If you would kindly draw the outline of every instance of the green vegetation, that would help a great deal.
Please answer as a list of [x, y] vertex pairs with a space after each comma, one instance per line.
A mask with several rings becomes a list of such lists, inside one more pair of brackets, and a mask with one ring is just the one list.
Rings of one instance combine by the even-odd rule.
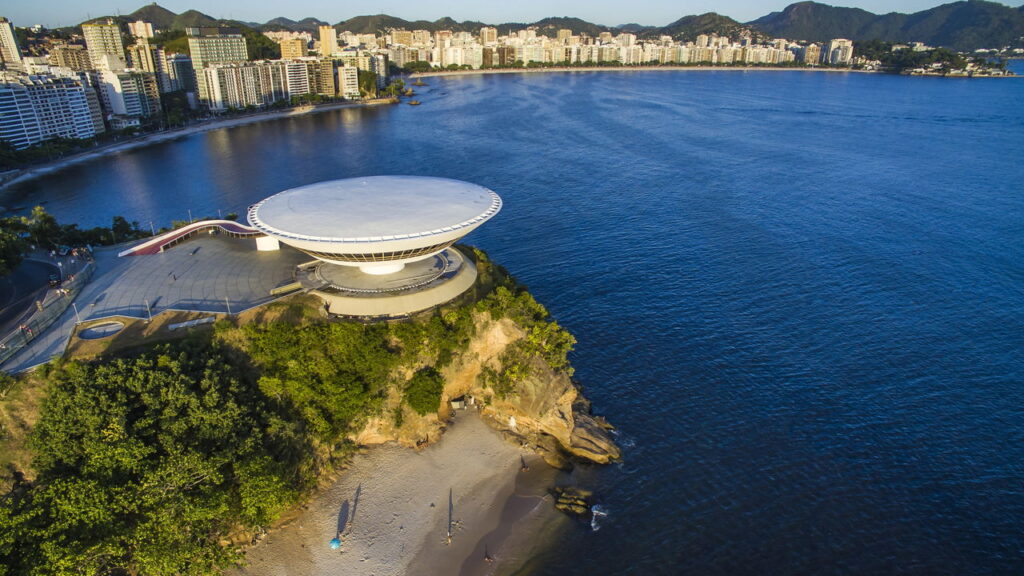
[[295, 497], [283, 462], [290, 455], [288, 431], [273, 428], [279, 417], [256, 394], [250, 382], [236, 376], [241, 367], [229, 352], [208, 343], [189, 341], [172, 346], [162, 346], [133, 359], [94, 365], [71, 363], [54, 371], [50, 380], [50, 392], [31, 437], [37, 481], [14, 490], [0, 510], [0, 553], [10, 574], [93, 574], [125, 572], [137, 574], [206, 574], [229, 564], [235, 557], [233, 550], [210, 543], [209, 534], [224, 534], [234, 524], [259, 524], [279, 514]]
[[432, 412], [436, 412], [439, 406], [444, 384], [443, 376], [433, 367], [427, 367], [418, 371], [410, 380], [405, 391], [405, 400], [414, 411], [421, 415], [425, 415]]
[[128, 222], [124, 217], [114, 216], [110, 227], [96, 227], [89, 229], [79, 229], [76, 224], [62, 225], [41, 206], [35, 206], [29, 216], [4, 218], [0, 220], [0, 226], [6, 231], [16, 234], [25, 242], [29, 242], [38, 247], [46, 249], [55, 249], [60, 246], [109, 245], [127, 241], [136, 240], [150, 236], [150, 232], [141, 229], [138, 222]]
[[182, 54], [186, 55], [190, 54], [188, 42], [184, 29], [164, 29], [150, 40], [151, 44], [163, 47], [166, 53]]
[[150, 233], [139, 228], [138, 222], [129, 222], [121, 216], [114, 216], [110, 227], [97, 227], [89, 229], [79, 229], [77, 225], [62, 225], [41, 206], [35, 206], [29, 216], [0, 218], [0, 276], [10, 272], [21, 260], [24, 253], [32, 246], [47, 249], [56, 249], [61, 246], [109, 245], [148, 237]]
[[970, 0], [946, 3], [911, 14], [894, 12], [878, 15], [861, 9], [836, 7], [816, 2], [801, 2], [792, 4], [782, 11], [770, 14], [749, 23], [754, 27], [772, 36], [823, 42], [835, 38], [847, 38], [857, 41], [879, 40], [897, 42], [920, 41], [929, 45], [946, 47], [954, 50], [971, 51], [981, 48], [996, 48], [1022, 45], [1024, 36], [1024, 10], [995, 2]]
[[875, 40], [856, 44], [854, 49], [857, 54], [870, 60], [879, 60], [883, 68], [896, 72], [918, 68], [928, 68], [936, 64], [947, 70], [962, 70], [967, 66], [968, 60], [963, 55], [944, 48], [920, 51], [916, 51], [906, 48], [893, 50], [894, 43]]
[[[429, 416], [439, 409], [444, 386], [443, 369], [457, 359], [484, 322], [512, 319], [527, 335], [504, 356], [502, 369], [489, 372], [507, 384], [500, 395], [509, 396], [539, 356], [558, 370], [572, 374], [566, 359], [574, 341], [525, 290], [481, 252], [473, 251], [480, 278], [471, 293], [449, 306], [405, 322], [368, 324], [325, 320], [300, 302], [279, 302], [264, 312], [274, 320], [236, 325], [226, 321], [177, 341], [129, 349], [89, 362], [69, 361], [45, 368], [31, 377], [43, 405], [27, 442], [32, 458], [31, 470], [7, 471], [12, 489], [0, 503], [0, 575], [99, 574], [218, 574], [238, 559], [238, 547], [310, 493], [322, 473], [337, 468], [354, 450], [348, 437], [372, 416], [387, 416], [399, 426], [414, 415]], [[0, 451], [14, 453], [7, 435], [0, 435]], [[0, 379], [2, 390], [20, 384]], [[6, 413], [7, 399], [0, 398], [0, 416]], [[403, 405], [387, 404], [396, 393]]]
[[434, 69], [428, 61], [413, 61], [408, 63], [399, 69], [408, 73], [427, 72], [431, 71]]
[[58, 137], [43, 141], [27, 148], [20, 150], [16, 149], [11, 143], [5, 140], [0, 140], [0, 171], [12, 169], [36, 163], [49, 161], [66, 155], [88, 150], [96, 145], [96, 139], [78, 139]]
[[377, 79], [377, 75], [371, 71], [357, 70], [358, 82], [360, 93], [363, 98], [375, 98], [377, 95], [377, 87], [376, 83]]
[[20, 237], [3, 226], [0, 230], [0, 277], [9, 273], [22, 261], [22, 255], [25, 250], [25, 243]]
[[250, 60], [266, 60], [279, 59], [281, 55], [280, 45], [264, 35], [259, 31], [240, 23], [232, 23], [242, 34], [245, 38], [246, 42], [248, 55]]
[[[271, 59], [280, 58], [280, 45], [253, 28], [239, 22], [232, 21], [213, 25], [222, 25], [237, 28], [244, 37], [246, 41], [248, 56], [250, 60]], [[187, 38], [184, 27], [179, 28], [166, 29], [152, 39], [151, 44], [162, 46], [167, 53], [190, 54]]]

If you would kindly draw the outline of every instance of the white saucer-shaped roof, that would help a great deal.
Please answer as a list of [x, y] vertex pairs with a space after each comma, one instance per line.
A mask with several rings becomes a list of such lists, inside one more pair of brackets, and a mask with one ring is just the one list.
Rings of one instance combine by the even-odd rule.
[[369, 273], [388, 273], [401, 269], [404, 263], [426, 258], [443, 250], [495, 215], [503, 206], [500, 197], [489, 189], [462, 181], [440, 178], [404, 176], [375, 176], [322, 182], [283, 191], [252, 206], [248, 213], [249, 223], [264, 233], [327, 262], [358, 266]]

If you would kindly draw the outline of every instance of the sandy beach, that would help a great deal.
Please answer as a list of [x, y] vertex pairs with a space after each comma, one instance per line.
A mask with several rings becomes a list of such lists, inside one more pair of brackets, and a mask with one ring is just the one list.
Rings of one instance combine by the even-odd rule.
[[258, 113], [246, 116], [206, 122], [191, 126], [145, 135], [118, 143], [105, 145], [98, 148], [25, 169], [0, 184], [1, 189], [59, 171], [69, 166], [106, 156], [208, 131], [245, 125], [280, 118], [299, 116], [346, 108], [373, 106], [392, 103], [387, 98], [362, 102], [347, 102], [327, 104], [316, 106], [305, 106], [283, 110]]
[[[357, 456], [333, 484], [318, 493], [295, 520], [272, 532], [246, 553], [246, 566], [233, 572], [238, 575], [259, 576], [333, 574], [357, 574], [366, 576], [457, 574], [465, 576], [508, 573], [522, 565], [543, 542], [522, 535], [548, 534], [567, 525], [570, 521], [554, 509], [544, 490], [552, 484], [557, 473], [531, 454], [508, 442], [482, 422], [475, 412], [460, 412], [439, 442], [420, 451], [392, 445], [374, 447]], [[341, 550], [331, 550], [329, 542], [340, 531], [344, 534]], [[452, 542], [446, 543], [450, 516], [452, 524]], [[529, 471], [521, 471], [521, 456], [529, 465]]]
[[690, 71], [698, 71], [777, 72], [819, 72], [842, 73], [875, 74], [880, 72], [874, 71], [835, 68], [769, 67], [737, 66], [595, 66], [591, 67], [550, 67], [528, 68], [494, 69], [461, 70], [437, 71], [410, 74], [411, 79], [420, 78], [488, 74], [517, 74], [578, 72], [582, 73], [595, 72], [638, 72], [661, 71], [669, 72]]

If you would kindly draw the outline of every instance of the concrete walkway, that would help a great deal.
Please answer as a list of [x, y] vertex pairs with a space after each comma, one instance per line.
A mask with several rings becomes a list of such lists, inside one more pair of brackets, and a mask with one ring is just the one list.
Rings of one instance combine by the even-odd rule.
[[[98, 249], [95, 253], [97, 267], [95, 275], [75, 301], [82, 321], [116, 315], [147, 318], [147, 301], [153, 315], [168, 309], [206, 312], [235, 313], [272, 300], [271, 289], [293, 282], [293, 270], [298, 264], [312, 260], [309, 256], [283, 245], [279, 252], [257, 252], [254, 240], [225, 238], [218, 236], [199, 236], [160, 254], [119, 258], [117, 254], [124, 246]], [[73, 306], [39, 338], [2, 366], [3, 371], [16, 373], [48, 361], [62, 354], [75, 325], [75, 312]]]

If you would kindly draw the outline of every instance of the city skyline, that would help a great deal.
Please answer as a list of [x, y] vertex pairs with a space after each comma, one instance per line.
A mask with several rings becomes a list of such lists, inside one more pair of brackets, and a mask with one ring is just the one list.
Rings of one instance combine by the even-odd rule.
[[[216, 18], [255, 22], [265, 22], [278, 16], [298, 20], [309, 17], [335, 23], [357, 16], [371, 14], [386, 14], [409, 20], [435, 20], [447, 16], [459, 21], [473, 20], [493, 24], [512, 22], [531, 22], [554, 16], [568, 16], [607, 26], [635, 23], [656, 26], [666, 25], [684, 16], [709, 12], [715, 12], [742, 22], [750, 21], [771, 12], [780, 11], [794, 1], [780, 0], [767, 4], [749, 0], [696, 0], [681, 4], [665, 0], [650, 0], [640, 6], [617, 3], [596, 3], [579, 0], [564, 0], [556, 5], [540, 0], [525, 0], [509, 6], [492, 4], [483, 5], [466, 0], [460, 0], [431, 5], [405, 0], [382, 0], [366, 7], [341, 6], [324, 0], [308, 0], [290, 3], [285, 7], [257, 5], [239, 0], [167, 0], [156, 3], [176, 13], [194, 9]], [[22, 27], [41, 25], [52, 28], [76, 25], [91, 18], [131, 13], [149, 3], [141, 0], [136, 4], [118, 0], [101, 0], [84, 5], [74, 0], [52, 0], [41, 4], [26, 3], [5, 7], [3, 15]], [[878, 14], [893, 12], [911, 13], [943, 4], [942, 0], [901, 0], [894, 2], [879, 0], [849, 0], [831, 4], [837, 6], [860, 8]], [[1015, 7], [1021, 3], [1006, 3]]]

